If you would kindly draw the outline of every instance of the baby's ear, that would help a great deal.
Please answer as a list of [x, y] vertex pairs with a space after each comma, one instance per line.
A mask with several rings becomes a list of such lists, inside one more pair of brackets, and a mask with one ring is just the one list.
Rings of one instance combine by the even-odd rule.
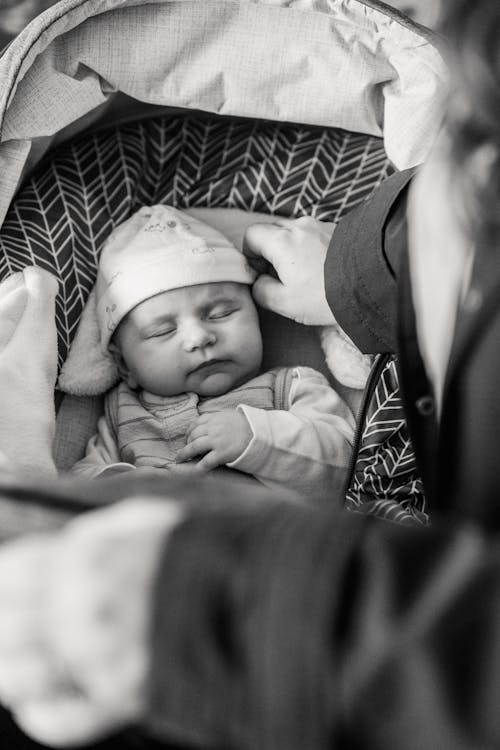
[[108, 345], [108, 349], [115, 363], [121, 380], [127, 383], [127, 384], [131, 389], [135, 389], [139, 386], [132, 376], [119, 347], [112, 339]]

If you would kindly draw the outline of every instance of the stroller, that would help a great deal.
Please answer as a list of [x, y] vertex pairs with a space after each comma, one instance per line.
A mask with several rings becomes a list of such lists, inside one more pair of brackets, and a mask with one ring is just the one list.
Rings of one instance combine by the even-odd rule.
[[[166, 203], [191, 212], [240, 236], [250, 221], [307, 216], [335, 223], [394, 171], [414, 166], [424, 161], [437, 131], [447, 75], [434, 35], [377, 0], [63, 0], [33, 20], [4, 51], [0, 61], [0, 281], [33, 263], [51, 271], [61, 282], [56, 304], [59, 366], [65, 361], [95, 277], [100, 250], [112, 230], [144, 204]], [[378, 355], [374, 360], [357, 417], [355, 445], [345, 487], [345, 507], [401, 523], [426, 523], [425, 502], [399, 395], [396, 362], [392, 355]], [[328, 335], [263, 312], [265, 367], [302, 364], [321, 370], [342, 393], [328, 366]], [[102, 396], [57, 393], [57, 429], [53, 456], [62, 475], [82, 455], [102, 407]]]

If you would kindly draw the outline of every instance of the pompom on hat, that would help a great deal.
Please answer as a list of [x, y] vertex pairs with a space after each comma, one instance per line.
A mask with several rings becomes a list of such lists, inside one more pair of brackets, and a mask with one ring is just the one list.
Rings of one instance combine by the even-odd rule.
[[168, 206], [156, 205], [151, 207], [143, 207], [113, 231], [102, 249], [96, 283], [84, 309], [72, 347], [60, 375], [58, 385], [62, 391], [76, 395], [97, 395], [104, 392], [118, 381], [118, 372], [113, 358], [108, 350], [109, 343], [118, 325], [131, 310], [143, 301], [160, 293], [182, 287], [219, 282], [234, 282], [251, 285], [257, 276], [244, 256], [221, 232], [184, 212]]
[[96, 300], [102, 350], [106, 351], [116, 327], [131, 310], [143, 301], [160, 293], [182, 287], [225, 281], [252, 284], [256, 276], [243, 255], [226, 237], [213, 227], [174, 208], [162, 205], [156, 205], [151, 207], [143, 207], [129, 219], [115, 229], [104, 246], [101, 254], [96, 285]]

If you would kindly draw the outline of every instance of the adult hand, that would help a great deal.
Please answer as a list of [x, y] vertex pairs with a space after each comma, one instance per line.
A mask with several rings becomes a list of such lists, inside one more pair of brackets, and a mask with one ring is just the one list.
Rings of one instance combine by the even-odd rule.
[[253, 224], [246, 231], [243, 244], [243, 249], [249, 260], [259, 270], [258, 260], [263, 258], [274, 266], [278, 279], [266, 273], [260, 274], [253, 287], [253, 295], [258, 304], [302, 324], [313, 325], [331, 325], [336, 321], [326, 300], [324, 281], [324, 265], [328, 247], [335, 225], [307, 217], [292, 220], [278, 218], [274, 224]]
[[181, 511], [173, 501], [145, 498], [125, 501], [78, 518], [59, 533], [27, 538], [0, 548], [0, 701], [12, 711], [23, 730], [39, 741], [53, 746], [89, 742], [142, 717], [150, 654], [149, 633], [152, 593], [158, 562], [168, 535], [181, 519]]

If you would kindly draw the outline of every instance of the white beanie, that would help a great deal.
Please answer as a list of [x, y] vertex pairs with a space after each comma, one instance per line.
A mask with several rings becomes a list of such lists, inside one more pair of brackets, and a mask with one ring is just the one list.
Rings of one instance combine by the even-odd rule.
[[249, 284], [254, 282], [256, 274], [248, 264], [243, 254], [218, 230], [187, 214], [169, 206], [156, 205], [151, 207], [143, 207], [125, 222], [117, 226], [104, 245], [100, 259], [96, 287], [97, 316], [100, 332], [102, 350], [106, 351], [113, 333], [120, 322], [132, 309], [145, 300], [160, 293], [174, 289], [198, 284], [228, 281]]

